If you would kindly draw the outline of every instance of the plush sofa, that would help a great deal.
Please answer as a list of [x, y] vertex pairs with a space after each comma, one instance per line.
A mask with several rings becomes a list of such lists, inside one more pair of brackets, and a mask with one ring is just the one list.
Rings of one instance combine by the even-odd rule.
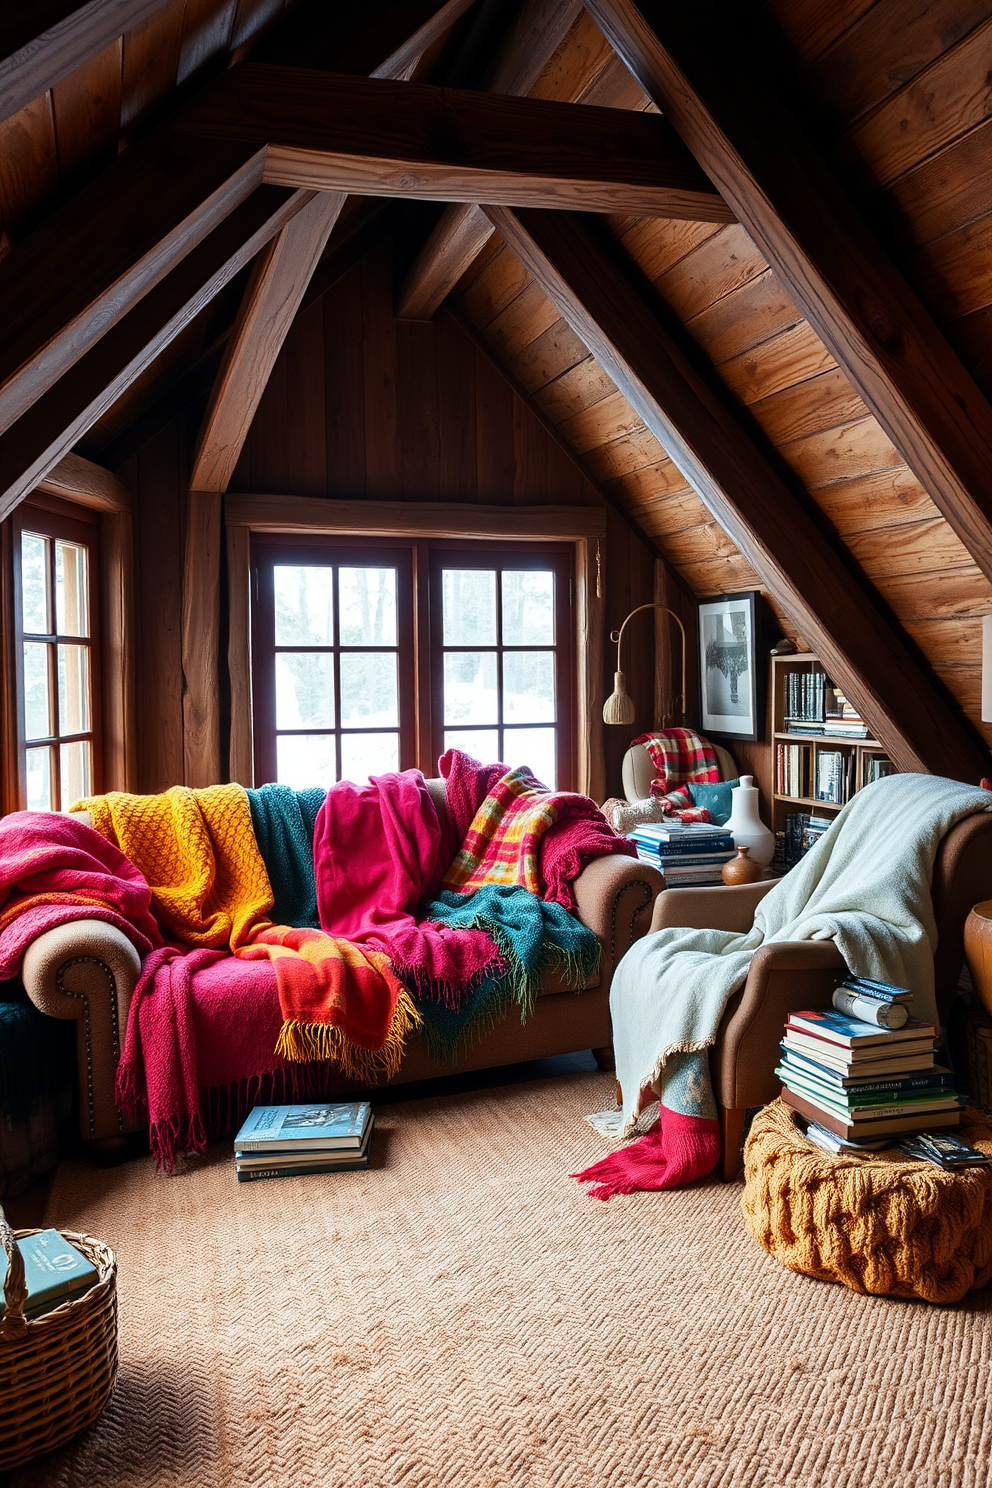
[[[578, 916], [596, 933], [603, 947], [601, 976], [596, 986], [576, 994], [557, 972], [547, 976], [533, 1013], [523, 1025], [515, 1008], [494, 1028], [465, 1045], [455, 1064], [437, 1064], [420, 1036], [410, 1037], [402, 1066], [391, 1083], [398, 1084], [450, 1073], [491, 1067], [591, 1048], [604, 1069], [612, 1064], [609, 990], [613, 968], [625, 952], [649, 928], [655, 897], [665, 887], [661, 873], [632, 857], [610, 856], [589, 863], [575, 883]], [[102, 921], [81, 919], [39, 935], [25, 953], [21, 976], [29, 996], [41, 1011], [55, 1018], [76, 1020], [81, 1135], [95, 1156], [110, 1160], [123, 1149], [126, 1132], [133, 1129], [117, 1110], [114, 1099], [115, 1072], [126, 1027], [131, 994], [141, 971], [137, 952], [120, 930]], [[445, 781], [428, 782], [438, 814], [445, 812]]]

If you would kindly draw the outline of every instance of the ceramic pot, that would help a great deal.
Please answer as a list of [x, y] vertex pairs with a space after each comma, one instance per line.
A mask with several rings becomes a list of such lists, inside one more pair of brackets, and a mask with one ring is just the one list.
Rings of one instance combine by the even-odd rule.
[[753, 785], [753, 776], [745, 775], [740, 777], [740, 785], [731, 791], [732, 809], [731, 815], [724, 828], [731, 833], [736, 847], [749, 847], [751, 859], [765, 867], [771, 862], [775, 849], [775, 836], [762, 822], [758, 813], [759, 790]]
[[964, 929], [964, 945], [966, 958], [975, 991], [988, 1012], [992, 1012], [992, 901], [985, 901], [974, 906], [966, 921]]
[[750, 856], [750, 852], [748, 846], [739, 846], [735, 857], [724, 863], [721, 872], [723, 883], [729, 885], [737, 885], [755, 883], [763, 877], [764, 870], [761, 864]]

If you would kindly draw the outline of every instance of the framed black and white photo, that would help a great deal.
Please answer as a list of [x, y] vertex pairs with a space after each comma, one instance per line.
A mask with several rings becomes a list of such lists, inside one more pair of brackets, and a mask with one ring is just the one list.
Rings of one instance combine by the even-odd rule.
[[762, 618], [756, 602], [761, 597], [751, 591], [699, 603], [699, 646], [701, 677], [701, 731], [705, 736], [756, 741], [763, 735], [764, 727], [765, 675], [759, 663], [758, 631]]

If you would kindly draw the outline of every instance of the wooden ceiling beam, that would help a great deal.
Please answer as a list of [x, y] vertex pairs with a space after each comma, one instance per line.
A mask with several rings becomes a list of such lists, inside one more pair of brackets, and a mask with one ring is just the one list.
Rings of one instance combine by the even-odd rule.
[[[397, 314], [401, 319], [430, 320], [488, 240], [494, 230], [479, 206], [460, 202], [447, 207], [401, 285], [397, 298]], [[527, 0], [512, 30], [497, 65], [487, 83], [489, 92], [526, 97], [582, 10], [581, 0]]]
[[68, 453], [37, 484], [36, 489], [65, 498], [85, 507], [106, 513], [131, 513], [132, 507], [130, 492], [124, 482], [113, 472], [74, 453]]
[[[348, 197], [340, 192], [318, 193], [274, 238], [256, 264], [216, 377], [194, 454], [190, 486], [197, 494], [226, 491], [258, 406], [287, 335]], [[358, 51], [358, 66], [363, 61], [372, 77], [394, 79], [404, 74], [427, 46], [436, 41], [468, 5], [468, 0], [450, 0], [439, 6], [436, 0], [394, 0], [362, 36], [363, 51]]]
[[782, 98], [747, 31], [742, 8], [728, 0], [701, 0], [689, 6], [648, 0], [589, 0], [588, 9], [643, 87], [664, 112], [727, 201], [912, 470], [987, 577], [992, 578], [992, 408], [920, 302], [876, 240]]
[[263, 185], [229, 215], [102, 336], [0, 437], [0, 520], [7, 515], [113, 404], [164, 349], [312, 196]]
[[347, 197], [340, 193], [319, 193], [276, 235], [256, 262], [216, 378], [195, 449], [190, 484], [192, 492], [223, 492], [227, 489], [259, 403], [313, 273], [320, 260]]
[[504, 96], [411, 83], [246, 63], [229, 70], [177, 117], [175, 127], [200, 138], [266, 148], [264, 179], [269, 183], [317, 190], [429, 200], [486, 202], [603, 212], [625, 211], [690, 220], [729, 222], [734, 216], [665, 120], [658, 115]]
[[632, 279], [586, 222], [562, 213], [518, 212], [492, 207], [486, 209], [501, 235], [637, 412], [841, 685], [862, 708], [876, 735], [903, 770], [932, 772], [974, 782], [988, 772], [988, 752], [918, 660], [911, 645], [795, 493], [673, 339]]
[[244, 142], [201, 139], [163, 129], [128, 149], [118, 161], [13, 249], [0, 267], [0, 434], [10, 428], [79, 358], [261, 184], [266, 151]]
[[24, 0], [3, 6], [0, 16], [0, 121], [12, 116], [115, 40], [162, 8], [167, 0], [91, 0], [81, 5], [70, 0]]

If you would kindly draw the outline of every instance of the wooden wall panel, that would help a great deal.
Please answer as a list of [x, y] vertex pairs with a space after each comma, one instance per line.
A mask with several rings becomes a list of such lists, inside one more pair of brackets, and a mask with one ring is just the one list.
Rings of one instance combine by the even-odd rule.
[[132, 493], [134, 504], [135, 569], [135, 604], [137, 635], [137, 790], [154, 793], [184, 781], [182, 716], [183, 685], [181, 639], [182, 585], [190, 446], [196, 426], [184, 418], [175, 418], [145, 444], [120, 472]]
[[[231, 484], [234, 491], [370, 500], [457, 501], [504, 505], [598, 505], [603, 502], [576, 459], [571, 458], [453, 315], [443, 311], [433, 323], [400, 322], [394, 319], [392, 267], [388, 243], [374, 251], [296, 319], [265, 393]], [[654, 558], [650, 548], [611, 507], [603, 573], [607, 630], [620, 625], [631, 608], [652, 599]], [[620, 763], [631, 738], [654, 724], [653, 636], [649, 623], [628, 671], [639, 714], [634, 729], [604, 730], [608, 791], [620, 791]], [[490, 285], [481, 286], [477, 304], [498, 307], [502, 291]], [[610, 691], [614, 659], [605, 645], [604, 682]], [[506, 262], [494, 274], [494, 284], [505, 283]], [[662, 452], [652, 439], [648, 456], [656, 461]], [[651, 439], [638, 420], [642, 441]]]

